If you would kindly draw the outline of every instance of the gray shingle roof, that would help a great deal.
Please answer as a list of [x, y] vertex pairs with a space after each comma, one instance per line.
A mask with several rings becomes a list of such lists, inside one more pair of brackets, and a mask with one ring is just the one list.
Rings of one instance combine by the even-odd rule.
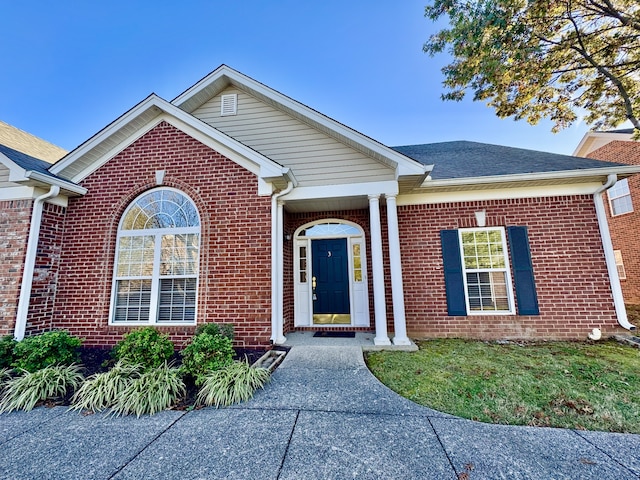
[[610, 168], [614, 166], [625, 166], [621, 164], [538, 151], [495, 145], [465, 141], [452, 141], [439, 143], [391, 147], [392, 149], [426, 165], [435, 165], [430, 177], [435, 180], [535, 173], [604, 168]]
[[18, 165], [26, 170], [33, 170], [44, 174], [51, 175], [48, 171], [48, 168], [51, 167], [51, 163], [41, 160], [11, 148], [5, 145], [0, 144], [0, 152]]

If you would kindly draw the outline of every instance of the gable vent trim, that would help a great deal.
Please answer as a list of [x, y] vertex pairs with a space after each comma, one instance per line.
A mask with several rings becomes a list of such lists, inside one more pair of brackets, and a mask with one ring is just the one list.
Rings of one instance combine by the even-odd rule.
[[221, 96], [221, 116], [232, 115], [237, 115], [237, 94], [227, 94]]

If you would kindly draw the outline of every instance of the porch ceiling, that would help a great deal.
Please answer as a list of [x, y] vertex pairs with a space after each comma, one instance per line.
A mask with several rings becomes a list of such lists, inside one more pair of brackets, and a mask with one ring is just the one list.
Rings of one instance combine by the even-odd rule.
[[287, 212], [296, 213], [309, 212], [330, 211], [359, 210], [368, 208], [369, 201], [367, 196], [360, 196], [333, 198], [290, 200], [286, 201], [284, 208]]

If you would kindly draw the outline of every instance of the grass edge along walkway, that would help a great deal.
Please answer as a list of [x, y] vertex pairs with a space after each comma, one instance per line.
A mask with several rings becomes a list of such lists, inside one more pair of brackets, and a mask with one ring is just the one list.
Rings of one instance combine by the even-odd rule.
[[640, 349], [623, 345], [611, 340], [597, 342], [490, 342], [455, 339], [417, 341], [420, 351], [411, 353], [387, 351], [366, 353], [366, 362], [373, 374], [384, 384], [401, 395], [421, 405], [464, 418], [490, 423], [568, 428], [640, 434]]

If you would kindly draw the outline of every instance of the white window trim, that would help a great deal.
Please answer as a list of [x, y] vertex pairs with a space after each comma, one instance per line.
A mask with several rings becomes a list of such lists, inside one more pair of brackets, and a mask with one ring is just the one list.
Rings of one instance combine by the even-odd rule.
[[[174, 191], [185, 197], [195, 206], [195, 202], [187, 195], [180, 190], [168, 187], [161, 187], [144, 192], [131, 201], [119, 219], [115, 249], [114, 262], [112, 272], [112, 280], [109, 316], [109, 325], [118, 326], [191, 326], [196, 325], [198, 316], [198, 308], [200, 269], [200, 257], [198, 263], [198, 272], [196, 279], [194, 318], [193, 322], [176, 321], [172, 322], [157, 322], [157, 316], [159, 300], [160, 276], [159, 270], [162, 241], [162, 235], [170, 233], [189, 234], [198, 234], [198, 250], [200, 254], [201, 240], [201, 222], [199, 218], [199, 227], [188, 227], [177, 229], [158, 229], [122, 230], [122, 224], [127, 214], [140, 198], [155, 191], [163, 190], [168, 191]], [[149, 312], [149, 321], [114, 321], [117, 292], [117, 281], [122, 280], [141, 280], [152, 279]], [[141, 236], [155, 236], [154, 251], [154, 260], [152, 276], [117, 276], [120, 239], [124, 237], [138, 237]], [[193, 278], [193, 275], [173, 275], [166, 278]]]
[[614, 250], [614, 254], [616, 266], [620, 280], [625, 280], [627, 277], [621, 250]]
[[[458, 229], [460, 256], [462, 268], [465, 300], [466, 305], [467, 315], [472, 316], [503, 315], [515, 315], [515, 305], [510, 263], [509, 262], [509, 252], [506, 239], [506, 232], [504, 227], [480, 227], [476, 228], [468, 228]], [[505, 272], [507, 296], [509, 306], [509, 310], [472, 310], [470, 306], [467, 281], [467, 272], [493, 272], [496, 271]], [[503, 253], [505, 262], [505, 268], [479, 269], [467, 269], [465, 265], [462, 234], [470, 232], [489, 231], [494, 231], [498, 229], [501, 233]]]
[[[612, 217], [615, 217], [634, 212], [633, 201], [631, 197], [631, 192], [628, 183], [628, 179], [621, 179], [615, 185], [622, 184], [626, 185], [626, 193], [621, 195], [613, 196], [611, 192], [614, 187], [610, 188], [607, 192], [607, 196], [609, 203], [610, 212]], [[629, 197], [631, 209], [620, 213], [616, 213], [614, 209], [614, 201], [621, 199], [628, 196]]]

